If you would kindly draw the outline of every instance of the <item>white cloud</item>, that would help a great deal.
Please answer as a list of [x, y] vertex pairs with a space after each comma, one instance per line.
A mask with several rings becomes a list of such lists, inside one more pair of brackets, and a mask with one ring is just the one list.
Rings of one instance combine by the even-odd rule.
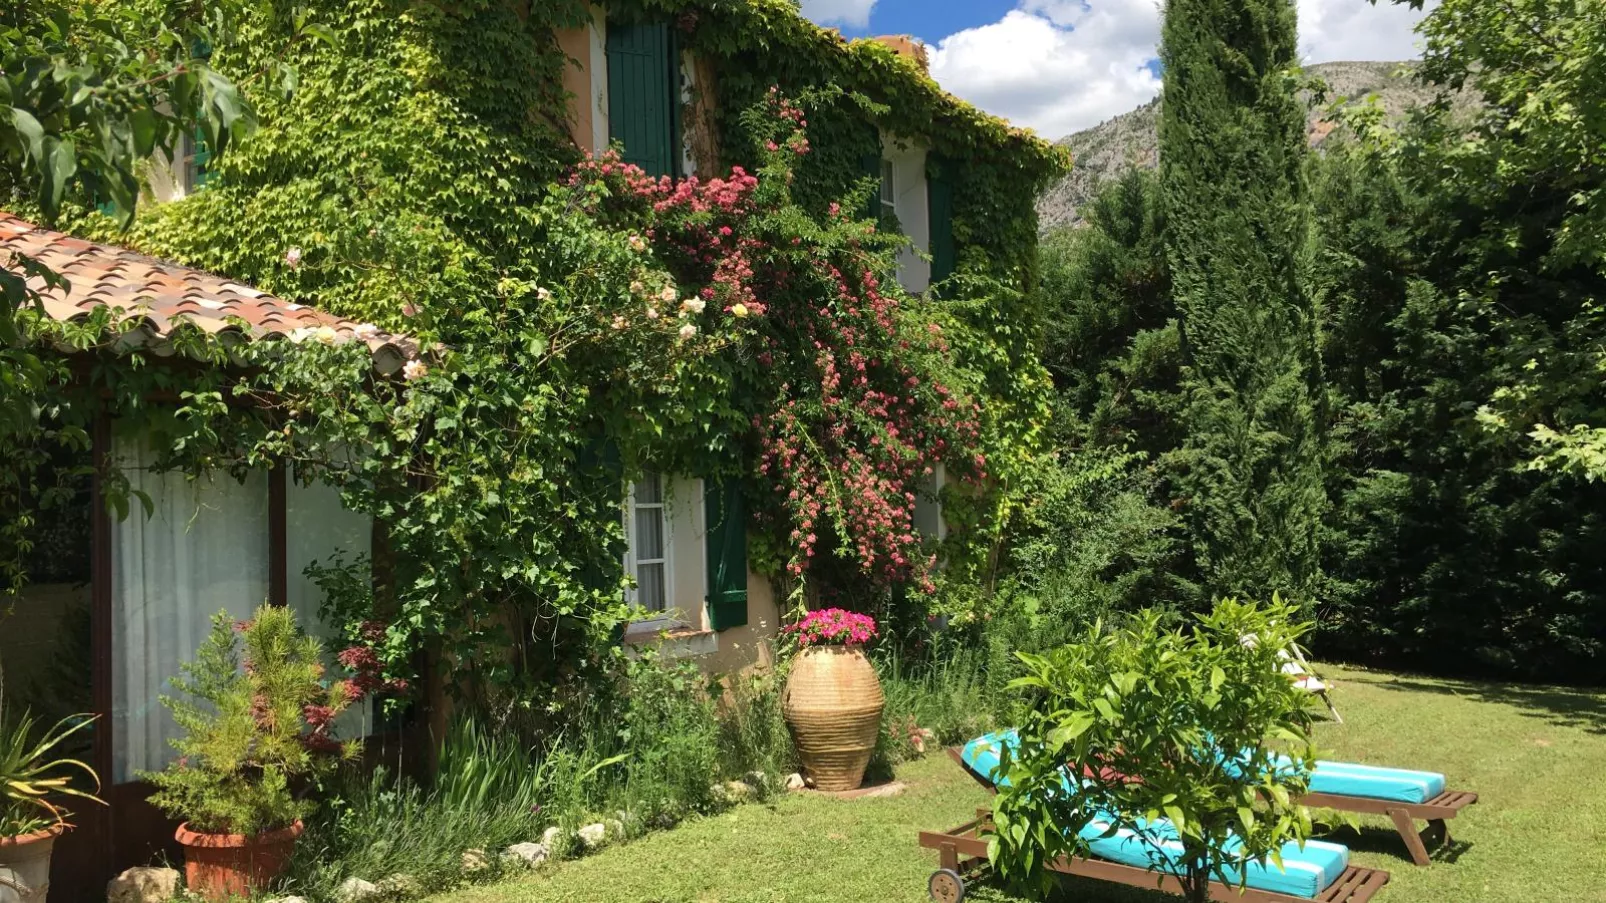
[[1307, 62], [1354, 60], [1392, 61], [1418, 58], [1421, 54], [1413, 28], [1426, 14], [1426, 10], [1413, 10], [1407, 6], [1380, 0], [1375, 6], [1365, 0], [1299, 0], [1298, 7], [1301, 58]]
[[868, 29], [870, 16], [876, 0], [802, 0], [802, 14], [820, 25], [834, 25], [858, 29]]
[[[931, 47], [931, 73], [946, 90], [1049, 138], [1058, 138], [1132, 109], [1159, 93], [1161, 81], [1150, 67], [1156, 58], [1161, 18], [1157, 0], [1020, 0], [1020, 5], [996, 22], [954, 33]], [[1419, 56], [1411, 29], [1425, 14], [1382, 0], [1376, 6], [1364, 0], [1298, 0], [1303, 61], [1408, 59]], [[854, 0], [804, 0], [806, 14], [815, 6], [848, 6]]]
[[1010, 11], [998, 22], [958, 32], [931, 48], [931, 73], [946, 90], [1052, 139], [1131, 109], [1159, 92], [1160, 82], [1147, 65], [1152, 58], [1159, 29], [1159, 9], [1153, 0], [1095, 0], [1096, 5], [1028, 0], [1026, 7]]

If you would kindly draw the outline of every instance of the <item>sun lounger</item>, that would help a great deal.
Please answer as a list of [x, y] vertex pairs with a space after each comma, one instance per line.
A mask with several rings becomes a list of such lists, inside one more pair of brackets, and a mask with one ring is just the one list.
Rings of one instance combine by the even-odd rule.
[[[1440, 774], [1335, 762], [1319, 761], [1311, 778], [1309, 792], [1299, 800], [1304, 806], [1358, 813], [1389, 816], [1416, 864], [1422, 867], [1431, 863], [1427, 847], [1449, 843], [1450, 836], [1446, 820], [1454, 817], [1464, 808], [1478, 801], [1476, 792], [1446, 790], [1444, 776]], [[1427, 828], [1418, 832], [1415, 821], [1427, 821]]]
[[[1307, 841], [1303, 848], [1290, 842], [1280, 850], [1286, 867], [1250, 862], [1241, 866], [1246, 888], [1212, 881], [1212, 899], [1248, 903], [1302, 903], [1313, 899], [1322, 903], [1365, 903], [1389, 880], [1386, 872], [1349, 865], [1345, 846], [1318, 841]], [[1048, 866], [1058, 872], [1139, 887], [1156, 887], [1176, 893], [1181, 890], [1174, 858], [1181, 848], [1171, 824], [1163, 819], [1105, 837], [1109, 824], [1096, 819], [1081, 831], [1093, 857], [1062, 858]], [[990, 813], [982, 808], [975, 819], [946, 832], [921, 832], [921, 846], [939, 851], [940, 865], [927, 884], [930, 897], [941, 903], [959, 903], [965, 896], [965, 876], [986, 861]], [[958, 764], [990, 791], [998, 764], [997, 745], [980, 737], [962, 750], [948, 750]], [[1239, 878], [1237, 870], [1230, 870], [1230, 877]]]
[[[1362, 814], [1384, 815], [1390, 818], [1416, 865], [1425, 866], [1431, 863], [1428, 847], [1447, 845], [1451, 839], [1446, 821], [1477, 801], [1479, 796], [1474, 792], [1447, 790], [1445, 776], [1437, 773], [1319, 760], [1311, 776], [1308, 791], [1299, 801], [1305, 806]], [[977, 739], [1008, 743], [1013, 731], [1003, 731]], [[1418, 832], [1416, 821], [1427, 821], [1427, 827]]]

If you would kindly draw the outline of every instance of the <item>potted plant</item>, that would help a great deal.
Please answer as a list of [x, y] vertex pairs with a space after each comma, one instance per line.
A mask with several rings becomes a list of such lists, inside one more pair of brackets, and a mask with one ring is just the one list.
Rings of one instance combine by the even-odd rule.
[[787, 628], [802, 649], [792, 664], [782, 698], [783, 713], [790, 728], [808, 781], [817, 789], [835, 791], [858, 789], [877, 742], [885, 699], [876, 673], [861, 647], [876, 635], [876, 626], [872, 617], [835, 608], [809, 612], [805, 617]]
[[[52, 758], [53, 752], [70, 736], [86, 728], [94, 721], [94, 715], [70, 715], [33, 740], [35, 723], [26, 710], [13, 722], [3, 707], [3, 678], [0, 674], [0, 900], [27, 903], [45, 903], [49, 884], [50, 860], [54, 842], [70, 825], [66, 817], [70, 814], [52, 798], [74, 797], [98, 803], [99, 780], [93, 769], [81, 761], [64, 757]], [[73, 786], [74, 773], [94, 784], [94, 792]]]
[[183, 733], [171, 743], [181, 755], [164, 770], [140, 775], [157, 787], [150, 800], [172, 817], [183, 819], [175, 835], [184, 850], [187, 888], [210, 900], [246, 895], [263, 888], [282, 871], [314, 803], [298, 792], [333, 766], [337, 757], [351, 759], [359, 752], [356, 742], [339, 743], [330, 734], [333, 719], [366, 692], [372, 677], [326, 682], [319, 641], [302, 633], [288, 609], [263, 604], [250, 621], [232, 623], [225, 611], [214, 616], [211, 633], [175, 683], [188, 699], [162, 697]]

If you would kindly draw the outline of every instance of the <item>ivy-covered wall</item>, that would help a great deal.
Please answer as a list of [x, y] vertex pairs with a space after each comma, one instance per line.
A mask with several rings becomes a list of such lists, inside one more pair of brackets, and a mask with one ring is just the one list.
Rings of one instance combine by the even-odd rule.
[[[1007, 520], [1009, 494], [1046, 424], [1048, 383], [1035, 359], [1037, 325], [1023, 290], [1033, 280], [1036, 189], [1066, 164], [1061, 152], [942, 93], [914, 64], [874, 41], [847, 42], [804, 21], [789, 2], [609, 4], [609, 17], [669, 16], [684, 46], [714, 73], [712, 112], [726, 169], [678, 186], [650, 181], [614, 160], [586, 163], [571, 139], [562, 34], [584, 26], [591, 14], [582, 4], [474, 0], [445, 7], [397, 0], [349, 0], [317, 11], [334, 40], [290, 48], [295, 82], [270, 84], [252, 77], [281, 46], [270, 23], [246, 22], [212, 52], [214, 64], [243, 81], [262, 126], [218, 161], [203, 192], [145, 210], [127, 235], [89, 213], [74, 228], [416, 337], [438, 350], [405, 386], [378, 386], [334, 349], [298, 348], [233, 388], [215, 381], [171, 418], [189, 431], [175, 465], [286, 460], [345, 487], [348, 501], [387, 522], [397, 563], [381, 598], [340, 599], [351, 617], [382, 615], [389, 625], [387, 660], [401, 668], [423, 647], [473, 667], [475, 687], [551, 685], [582, 674], [624, 609], [619, 602], [618, 482], [645, 466], [736, 483], [749, 499], [752, 561], [793, 594], [862, 607], [911, 625], [979, 585]], [[932, 172], [950, 180], [959, 275], [919, 298], [892, 283], [897, 243], [862, 220], [865, 165], [878, 132], [930, 142]], [[914, 485], [940, 463], [955, 481], [942, 572], [911, 526]], [[373, 449], [373, 459], [343, 469], [319, 458], [328, 447]], [[242, 390], [268, 402], [243, 414], [226, 397]]]

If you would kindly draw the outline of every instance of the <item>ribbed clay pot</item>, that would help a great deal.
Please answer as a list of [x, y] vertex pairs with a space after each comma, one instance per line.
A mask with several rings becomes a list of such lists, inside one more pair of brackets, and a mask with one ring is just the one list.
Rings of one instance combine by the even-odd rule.
[[51, 854], [54, 842], [64, 830], [60, 825], [46, 830], [18, 836], [0, 837], [0, 903], [46, 903], [49, 884]]
[[208, 900], [223, 900], [233, 897], [246, 897], [253, 891], [263, 889], [284, 870], [303, 827], [301, 821], [286, 828], [254, 836], [231, 834], [210, 834], [191, 831], [187, 823], [180, 825], [174, 836], [185, 851], [185, 877], [187, 888]]
[[791, 730], [806, 775], [816, 789], [830, 791], [852, 790], [859, 787], [877, 741], [885, 700], [877, 674], [859, 646], [814, 646], [804, 649], [794, 662], [782, 697], [783, 714]]

